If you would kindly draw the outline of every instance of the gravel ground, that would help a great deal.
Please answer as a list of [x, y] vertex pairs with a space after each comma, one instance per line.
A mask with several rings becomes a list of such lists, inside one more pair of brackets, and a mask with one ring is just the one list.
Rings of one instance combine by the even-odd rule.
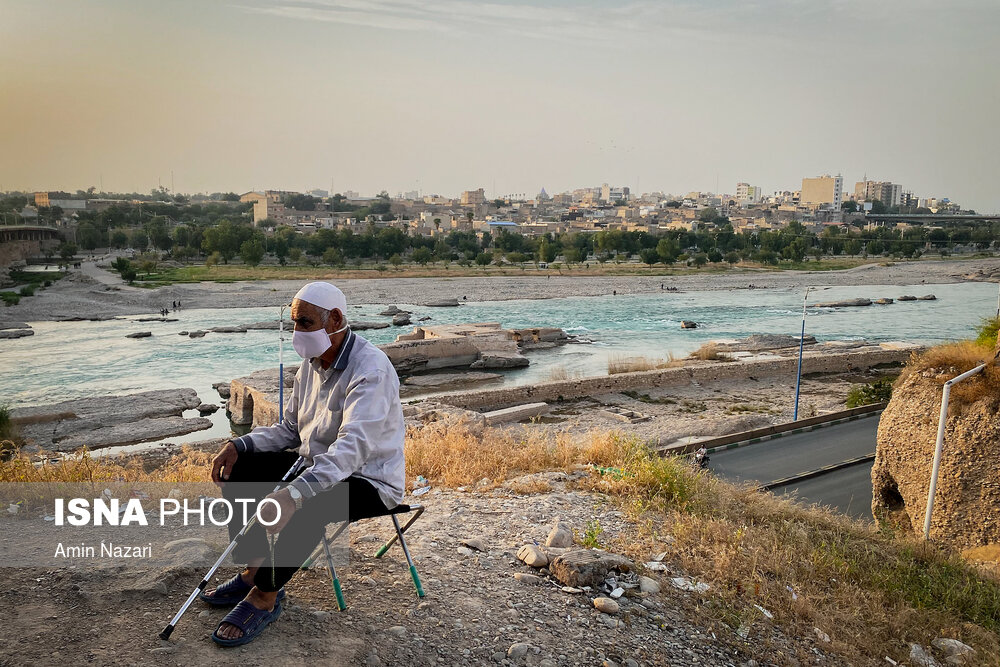
[[[350, 565], [339, 570], [349, 610], [339, 614], [325, 569], [299, 573], [289, 586], [285, 612], [252, 644], [235, 649], [218, 649], [208, 637], [226, 612], [195, 603], [168, 643], [156, 636], [202, 574], [176, 567], [162, 573], [141, 572], [133, 565], [99, 573], [83, 567], [40, 570], [0, 569], [0, 595], [6, 608], [18, 609], [0, 624], [0, 665], [47, 664], [196, 665], [219, 664], [263, 665], [286, 664], [441, 665], [662, 665], [666, 666], [845, 665], [844, 660], [826, 653], [815, 637], [788, 637], [776, 623], [762, 617], [745, 630], [745, 639], [706, 613], [707, 595], [677, 590], [668, 581], [682, 572], [650, 572], [661, 584], [660, 592], [640, 594], [635, 588], [619, 599], [620, 611], [612, 615], [599, 612], [592, 602], [593, 592], [566, 593], [555, 581], [515, 559], [520, 545], [544, 541], [557, 517], [580, 534], [591, 519], [600, 521], [602, 545], [628, 539], [635, 527], [603, 496], [569, 490], [557, 480], [549, 493], [524, 496], [500, 489], [481, 493], [433, 490], [419, 499], [429, 509], [410, 532], [409, 544], [422, 576], [426, 598], [416, 598], [401, 551], [396, 547], [381, 561], [371, 556], [392, 528], [388, 520], [369, 520], [352, 526]], [[538, 580], [519, 581], [514, 573], [542, 575]], [[461, 546], [473, 537], [485, 551]]]

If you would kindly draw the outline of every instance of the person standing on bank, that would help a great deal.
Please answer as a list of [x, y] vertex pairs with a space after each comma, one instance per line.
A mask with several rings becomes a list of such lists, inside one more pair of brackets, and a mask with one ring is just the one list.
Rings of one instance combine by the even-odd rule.
[[[280, 517], [270, 502], [261, 506], [261, 519], [266, 523], [279, 519], [273, 526], [254, 525], [234, 550], [234, 560], [247, 563], [244, 570], [218, 587], [200, 594], [201, 599], [215, 606], [236, 605], [211, 636], [215, 642], [226, 647], [249, 643], [280, 614], [284, 587], [299, 567], [274, 565], [273, 553], [280, 552], [282, 564], [301, 564], [319, 543], [327, 524], [347, 514], [351, 521], [383, 514], [400, 503], [404, 494], [404, 427], [397, 374], [386, 354], [348, 328], [346, 297], [337, 287], [325, 282], [312, 282], [299, 289], [292, 302], [293, 348], [303, 358], [280, 424], [258, 428], [226, 443], [212, 462], [212, 480], [221, 486], [224, 498], [237, 493], [228, 482], [277, 482], [301, 454], [310, 464], [286, 487], [269, 495], [280, 507]], [[348, 508], [332, 507], [330, 489], [340, 483], [347, 483]], [[230, 535], [233, 539], [242, 527], [230, 522]], [[281, 535], [270, 549], [267, 533]]]

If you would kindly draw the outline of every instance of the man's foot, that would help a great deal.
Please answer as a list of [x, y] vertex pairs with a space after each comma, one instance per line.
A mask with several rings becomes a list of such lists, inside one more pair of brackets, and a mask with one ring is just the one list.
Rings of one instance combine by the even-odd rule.
[[[277, 592], [262, 592], [254, 586], [244, 600], [249, 603], [258, 610], [265, 612], [273, 612], [277, 599]], [[235, 625], [225, 622], [223, 622], [216, 631], [215, 635], [222, 639], [229, 640], [233, 640], [241, 638], [244, 633], [243, 629]]]
[[[245, 570], [215, 588], [199, 594], [199, 598], [210, 605], [218, 607], [234, 605], [244, 600], [253, 588], [253, 581], [257, 568], [253, 567]], [[283, 588], [277, 592], [277, 600], [281, 601], [286, 596]]]
[[[253, 588], [253, 576], [248, 569], [244, 569], [237, 575], [247, 588]], [[210, 597], [215, 597], [218, 592], [219, 586], [205, 592], [205, 596]]]

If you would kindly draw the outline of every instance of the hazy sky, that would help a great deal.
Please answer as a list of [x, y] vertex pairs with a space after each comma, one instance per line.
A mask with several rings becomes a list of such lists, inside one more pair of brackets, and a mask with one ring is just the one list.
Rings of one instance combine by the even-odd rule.
[[551, 192], [608, 182], [643, 191], [733, 190], [741, 179], [770, 190], [799, 188], [802, 176], [843, 173], [848, 190], [864, 175], [900, 183], [920, 196], [946, 196], [982, 211], [1000, 211], [1000, 39], [1000, 4], [995, 0], [703, 0], [624, 2], [413, 0], [242, 0], [98, 1], [0, 0], [0, 189], [75, 189], [103, 183], [105, 190], [148, 191], [159, 183], [183, 192], [261, 189], [412, 190], [449, 195], [481, 186], [490, 194]]

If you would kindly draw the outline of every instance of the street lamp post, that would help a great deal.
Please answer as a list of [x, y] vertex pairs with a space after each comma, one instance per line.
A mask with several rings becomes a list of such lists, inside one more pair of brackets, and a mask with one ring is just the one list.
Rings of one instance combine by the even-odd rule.
[[800, 340], [797, 377], [794, 408], [793, 421], [797, 421], [799, 404], [802, 370], [803, 356], [804, 336], [806, 317], [806, 307], [809, 292], [812, 288], [807, 285], [803, 301], [802, 318], [801, 323]]

